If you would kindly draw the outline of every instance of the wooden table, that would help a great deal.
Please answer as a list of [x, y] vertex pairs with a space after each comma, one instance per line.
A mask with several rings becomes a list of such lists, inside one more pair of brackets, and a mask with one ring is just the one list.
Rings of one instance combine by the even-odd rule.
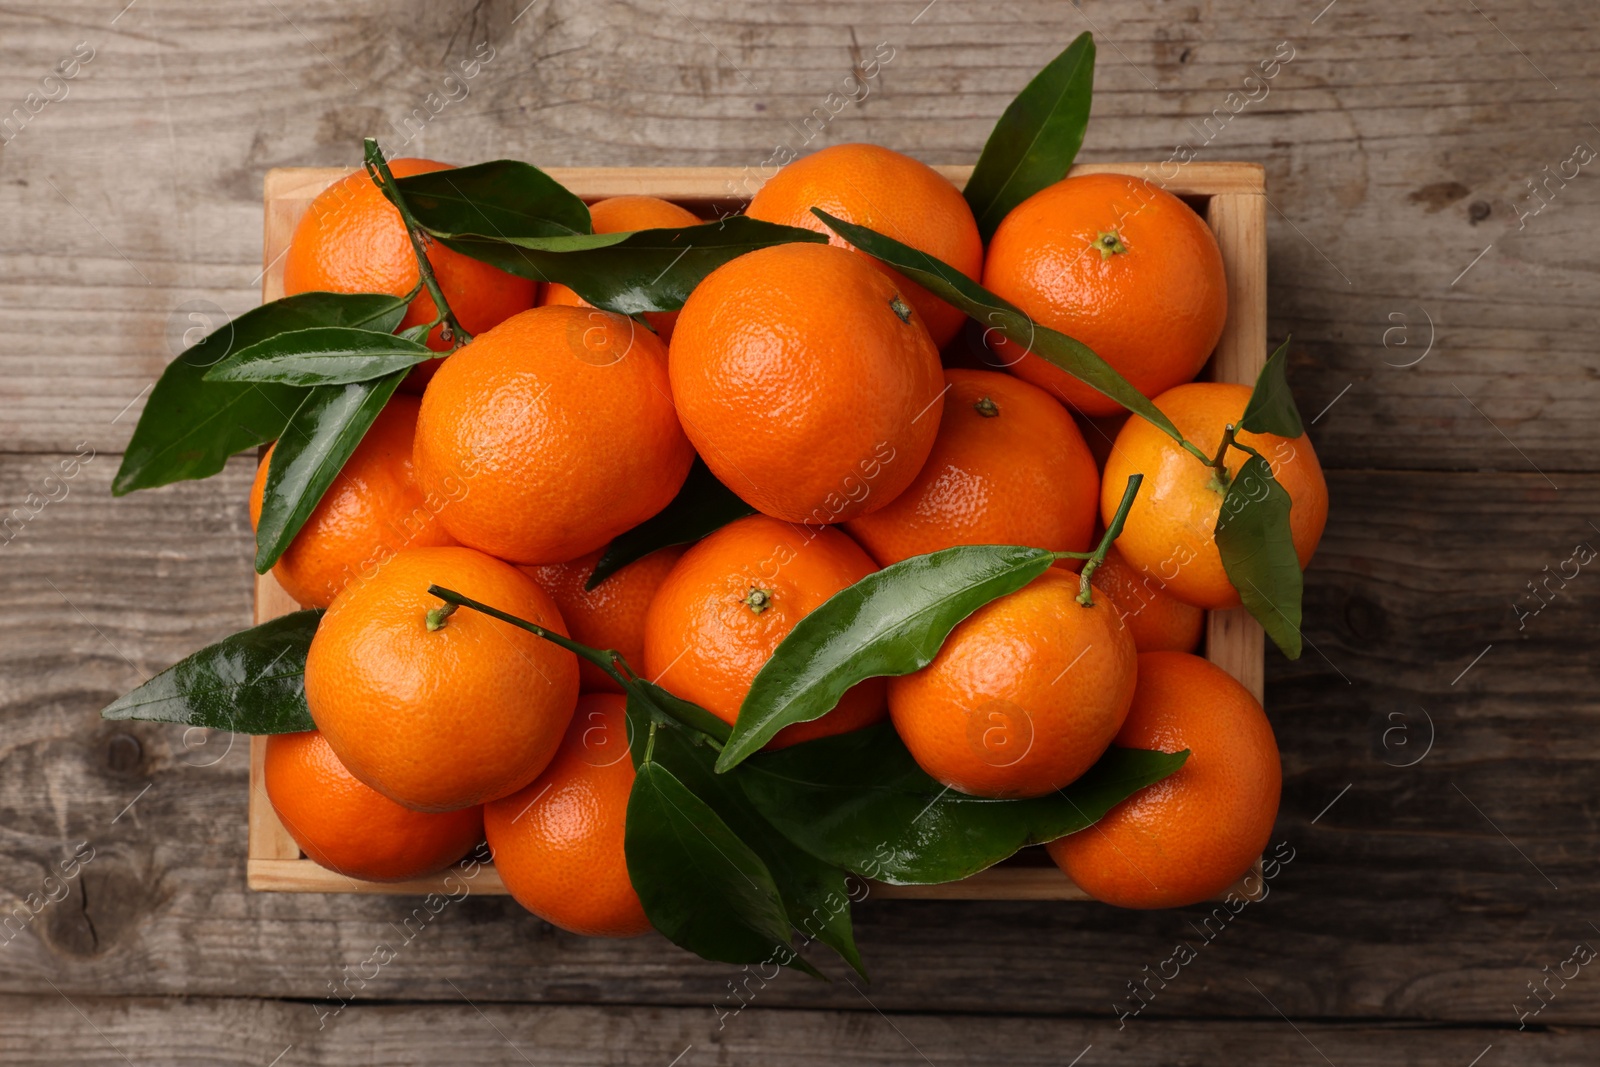
[[[563, 0], [429, 4], [66, 1], [0, 10], [0, 109], [22, 108], [0, 132], [0, 513], [0, 911], [0, 1061], [9, 1064], [681, 1063], [1366, 1064], [1594, 1064], [1600, 1043], [1600, 973], [1578, 963], [1598, 945], [1596, 579], [1574, 546], [1600, 543], [1600, 226], [1592, 149], [1600, 147], [1600, 38], [1589, 5], [1526, 0], [1121, 2], [591, 3]], [[1102, 57], [1085, 160], [1195, 158], [1263, 161], [1271, 197], [1271, 334], [1294, 334], [1292, 378], [1330, 481], [1334, 516], [1308, 580], [1305, 658], [1268, 657], [1268, 703], [1283, 751], [1286, 787], [1276, 837], [1294, 852], [1265, 900], [1208, 927], [1203, 909], [1135, 915], [1078, 903], [867, 902], [857, 916], [872, 985], [784, 975], [766, 985], [650, 938], [618, 944], [557, 933], [503, 898], [472, 897], [407, 926], [414, 900], [247, 893], [243, 874], [246, 744], [154, 725], [102, 723], [98, 707], [194, 648], [247, 624], [250, 598], [247, 458], [218, 478], [112, 500], [108, 483], [148, 387], [185, 335], [256, 303], [262, 174], [273, 165], [354, 165], [363, 133], [411, 153], [464, 162], [507, 155], [549, 165], [763, 165], [775, 152], [872, 139], [937, 163], [969, 162], [1005, 101], [1068, 39], [1094, 28]], [[851, 70], [877, 55], [866, 98], [834, 106]], [[472, 80], [445, 80], [481, 41], [494, 50]], [[46, 78], [80, 41], [75, 78]], [[1195, 954], [1180, 970], [1167, 963], [1181, 941]]]

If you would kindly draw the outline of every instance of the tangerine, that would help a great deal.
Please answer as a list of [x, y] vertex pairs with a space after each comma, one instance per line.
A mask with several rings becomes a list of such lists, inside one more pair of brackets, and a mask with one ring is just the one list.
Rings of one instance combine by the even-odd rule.
[[438, 812], [473, 806], [518, 791], [544, 769], [559, 746], [578, 696], [576, 656], [526, 631], [473, 610], [452, 611], [426, 590], [434, 583], [565, 635], [566, 631], [554, 602], [526, 575], [509, 565], [466, 547], [409, 549], [394, 556], [372, 580], [347, 586], [321, 619], [306, 658], [304, 684], [310, 714], [341, 761], [358, 779], [402, 805], [419, 811]]
[[[695, 226], [704, 221], [687, 209], [660, 198], [638, 195], [626, 195], [604, 199], [589, 206], [592, 229], [597, 235], [653, 229]], [[565, 284], [550, 282], [545, 288], [541, 303], [547, 305], [591, 306]], [[644, 318], [665, 345], [669, 342], [679, 314], [674, 311], [644, 313]]]
[[[1171, 594], [1193, 605], [1214, 611], [1239, 606], [1240, 598], [1223, 567], [1214, 532], [1225, 497], [1210, 468], [1145, 419], [1130, 418], [1116, 438], [1102, 478], [1101, 514], [1108, 522], [1120, 502], [1120, 488], [1136, 471], [1146, 475], [1115, 546], [1130, 565], [1163, 581]], [[1238, 431], [1235, 439], [1258, 450], [1272, 467], [1274, 478], [1291, 497], [1290, 532], [1302, 569], [1310, 562], [1324, 529], [1328, 508], [1327, 488], [1317, 457], [1307, 436], [1296, 439]], [[1253, 391], [1247, 385], [1205, 382], [1180, 385], [1154, 398], [1155, 406], [1171, 420], [1182, 435], [1206, 455], [1215, 455], [1227, 426], [1238, 423]], [[1224, 462], [1231, 478], [1236, 477], [1249, 455], [1230, 448]], [[1258, 499], [1257, 487], [1242, 486], [1248, 500]]]
[[1280, 799], [1282, 771], [1273, 731], [1258, 700], [1236, 680], [1206, 659], [1180, 652], [1149, 652], [1138, 656], [1138, 689], [1115, 744], [1167, 752], [1190, 751], [1187, 760], [1176, 773], [1131, 795], [1091, 827], [1050, 843], [1047, 851], [1066, 874], [1093, 898], [1124, 908], [1181, 908], [1216, 896], [1248, 872], [1269, 841]]
[[[757, 673], [798, 621], [839, 591], [877, 570], [869, 557], [843, 533], [831, 527], [801, 527], [753, 514], [720, 528], [687, 551], [664, 579], [646, 615], [644, 663], [648, 677], [678, 696], [698, 704], [732, 725]], [[884, 714], [884, 680], [879, 678], [863, 681], [845, 693], [837, 706], [819, 719], [786, 725], [768, 744], [769, 749], [850, 731], [880, 720]]]
[[1129, 629], [1139, 652], [1162, 651], [1192, 652], [1199, 646], [1205, 626], [1205, 611], [1173, 596], [1162, 582], [1147, 570], [1137, 570], [1127, 563], [1113, 546], [1091, 577], [1092, 584], [1108, 596]]
[[[417, 485], [412, 460], [412, 445], [419, 405], [418, 398], [395, 394], [379, 414], [336, 478], [271, 570], [279, 585], [303, 607], [327, 607], [349, 581], [371, 577], [383, 563], [405, 548], [456, 545], [437, 516], [449, 501], [425, 495]], [[249, 509], [252, 531], [258, 527], [274, 444], [261, 459], [251, 490]]]
[[[1147, 397], [1195, 378], [1220, 338], [1227, 312], [1227, 285], [1221, 254], [1212, 231], [1184, 202], [1140, 177], [1101, 174], [1066, 178], [1024, 200], [1003, 219], [991, 240], [984, 266], [983, 285], [1047, 327], [1069, 335], [1091, 348]], [[1013, 373], [1046, 389], [1086, 416], [1110, 415], [1122, 410], [1118, 403], [1017, 344], [995, 334], [991, 343]]]
[[[585, 587], [602, 555], [599, 550], [567, 563], [522, 568], [554, 599], [573, 639], [592, 648], [617, 651], [633, 669], [643, 669], [645, 614], [662, 582], [684, 552], [682, 546], [670, 546], [658, 550], [615, 571], [593, 589]], [[580, 687], [586, 692], [621, 692], [621, 687], [595, 664], [579, 660]]]
[[[830, 146], [785, 165], [755, 193], [746, 211], [750, 218], [827, 233], [831, 244], [844, 248], [853, 247], [810, 211], [814, 206], [843, 221], [870, 228], [935, 257], [976, 281], [983, 270], [983, 245], [973, 213], [959, 190], [936, 170], [913, 158], [877, 145], [852, 143]], [[872, 266], [886, 274], [920, 315], [938, 347], [945, 347], [961, 329], [967, 315], [876, 259], [867, 257]]]
[[889, 709], [896, 730], [918, 764], [934, 779], [960, 792], [987, 797], [1024, 798], [1052, 792], [1077, 779], [1100, 758], [1120, 728], [1134, 694], [1136, 652], [1130, 635], [1104, 596], [1087, 605], [1078, 604], [1079, 578], [1053, 567], [1025, 587], [982, 606], [953, 629], [932, 661], [919, 671], [888, 680]]
[[1066, 410], [1046, 392], [1016, 378], [992, 371], [951, 369], [943, 372], [948, 387], [935, 447], [912, 484], [884, 508], [845, 524], [848, 532], [883, 567], [912, 556], [964, 544], [1017, 544], [1059, 551], [1085, 551], [1089, 546], [1097, 515], [1099, 473], [1083, 436]]
[[266, 793], [282, 824], [301, 850], [318, 865], [360, 880], [388, 882], [419, 878], [445, 869], [484, 838], [483, 808], [474, 806], [443, 813], [418, 812], [402, 806], [359, 781], [339, 761], [324, 737], [316, 730], [267, 736], [263, 768]]
[[673, 499], [688, 473], [694, 454], [675, 416], [665, 349], [653, 334], [626, 317], [594, 309], [550, 305], [521, 313], [479, 336], [444, 362], [423, 397], [415, 440], [416, 477], [425, 492], [444, 495], [452, 477], [470, 480], [466, 493], [439, 514], [446, 528], [460, 543], [520, 564], [563, 563], [594, 550], [660, 510]]
[[587, 936], [630, 937], [652, 929], [628, 874], [625, 851], [626, 811], [635, 774], [629, 751], [624, 696], [592, 693], [581, 697], [558, 751], [543, 773], [519, 792], [485, 805], [484, 825], [497, 872], [516, 901], [541, 918], [565, 930]]
[[[285, 255], [283, 278], [285, 296], [312, 291], [407, 295], [421, 279], [415, 252], [399, 213], [364, 169], [353, 172], [319, 193], [297, 224]], [[439, 287], [460, 325], [474, 336], [535, 303], [537, 284], [430, 241], [425, 252]], [[413, 298], [397, 330], [433, 322], [437, 308], [425, 287]], [[451, 165], [425, 159], [399, 158], [387, 162], [396, 179], [451, 169]], [[438, 366], [438, 360], [418, 364], [405, 384], [419, 391]], [[454, 342], [441, 338], [442, 325], [431, 330], [426, 344], [436, 351], [448, 351]]]
[[715, 476], [758, 511], [790, 522], [840, 523], [885, 506], [912, 482], [931, 450], [939, 424], [943, 383], [936, 349], [918, 315], [893, 282], [859, 255], [826, 245], [794, 243], [763, 248], [730, 261], [710, 274], [687, 299], [676, 328], [670, 354], [672, 392], [686, 433]]

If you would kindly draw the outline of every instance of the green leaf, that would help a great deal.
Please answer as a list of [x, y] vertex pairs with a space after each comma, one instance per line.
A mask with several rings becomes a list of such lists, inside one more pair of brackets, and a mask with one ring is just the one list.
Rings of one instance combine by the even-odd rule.
[[592, 233], [592, 224], [586, 204], [545, 172], [525, 162], [502, 159], [464, 167], [437, 171], [396, 179], [396, 185], [418, 223], [435, 236], [479, 235], [502, 241], [517, 239]]
[[272, 452], [256, 534], [255, 570], [263, 574], [278, 560], [335, 479], [407, 372], [402, 370], [373, 381], [319, 386], [303, 393], [304, 399], [289, 421]]
[[232, 635], [195, 653], [104, 708], [100, 714], [107, 720], [142, 720], [179, 723], [256, 735], [297, 732], [315, 729], [304, 697], [303, 678], [306, 655], [322, 613], [321, 609], [298, 611]]
[[[791, 926], [835, 949], [859, 974], [865, 975], [850, 921], [850, 898], [846, 872], [813, 857], [777, 832], [759, 812], [734, 779], [714, 772], [715, 750], [704, 736], [671, 724], [658, 727], [653, 744], [653, 760], [669, 769], [691, 792], [707, 803], [740, 839], [750, 846], [768, 867], [780, 894]], [[648, 731], [648, 721], [637, 711], [630, 710], [630, 720], [635, 738]]]
[[169, 364], [154, 387], [125, 452], [112, 486], [115, 496], [180, 480], [205, 478], [220, 471], [230, 456], [277, 438], [303, 397], [301, 390], [278, 384], [207, 382], [205, 371], [235, 352], [283, 332], [317, 326], [349, 326], [387, 332], [403, 319], [408, 300], [386, 295], [311, 292], [295, 295], [252, 309], [190, 347]]
[[755, 752], [786, 725], [813, 720], [832, 710], [849, 687], [871, 677], [905, 675], [930, 663], [951, 629], [982, 605], [1021, 588], [1048, 569], [1055, 557], [1049, 550], [1008, 545], [966, 545], [910, 558], [873, 573], [836, 594], [798, 622], [758, 673], [740, 709], [732, 734], [716, 765], [719, 772], [730, 769]]
[[715, 478], [703, 461], [697, 456], [684, 483], [672, 502], [656, 515], [617, 537], [607, 546], [586, 584], [586, 589], [592, 590], [621, 568], [663, 547], [694, 542], [732, 521], [754, 513], [751, 507]]
[[731, 727], [721, 719], [698, 705], [680, 698], [654, 683], [632, 676], [624, 679], [623, 684], [628, 691], [660, 711], [668, 722], [681, 725], [710, 737], [719, 743], [725, 743], [730, 735]]
[[637, 769], [626, 815], [625, 848], [629, 877], [653, 926], [676, 944], [708, 960], [742, 964], [766, 962], [803, 963], [791, 947], [790, 924], [779, 892], [765, 863], [703, 800], [696, 796], [663, 764], [648, 761]]
[[881, 260], [1001, 335], [1044, 359], [1142, 417], [1199, 456], [1204, 463], [1210, 460], [1186, 441], [1172, 422], [1112, 367], [1081, 342], [1035, 322], [1020, 309], [988, 291], [944, 262], [878, 232], [840, 220], [813, 206], [812, 212], [858, 249]]
[[1291, 535], [1290, 516], [1292, 502], [1288, 493], [1274, 477], [1270, 465], [1256, 450], [1235, 442], [1235, 446], [1252, 453], [1229, 482], [1214, 531], [1225, 573], [1241, 597], [1243, 604], [1289, 660], [1298, 659], [1303, 648], [1301, 635], [1303, 576]]
[[826, 243], [827, 236], [812, 230], [775, 224], [735, 215], [722, 221], [691, 226], [606, 234], [551, 237], [502, 238], [491, 235], [434, 234], [447, 247], [522, 277], [565, 284], [594, 307], [625, 315], [681, 309], [690, 292], [716, 268], [751, 251], [785, 243]]
[[379, 378], [432, 358], [436, 354], [420, 342], [389, 333], [346, 327], [314, 327], [277, 334], [233, 353], [203, 375], [206, 382], [270, 382], [303, 387], [350, 384]]
[[1305, 431], [1287, 381], [1287, 353], [1289, 342], [1287, 338], [1270, 357], [1259, 374], [1240, 424], [1241, 429], [1254, 433], [1269, 433], [1288, 438], [1299, 438]]
[[985, 245], [1005, 216], [1026, 198], [1065, 177], [1083, 142], [1090, 111], [1096, 50], [1090, 33], [1084, 32], [1035, 76], [1006, 109], [992, 131], [963, 193], [972, 209]]
[[935, 884], [967, 878], [1031, 844], [1040, 844], [1086, 828], [1131, 794], [1175, 772], [1187, 760], [1187, 751], [1174, 754], [1112, 747], [1088, 772], [1066, 788], [1036, 799], [998, 800], [968, 796], [940, 785], [919, 768], [888, 722], [864, 729], [760, 754], [746, 763], [738, 779], [758, 810], [783, 834], [811, 854], [862, 876], [893, 884]]

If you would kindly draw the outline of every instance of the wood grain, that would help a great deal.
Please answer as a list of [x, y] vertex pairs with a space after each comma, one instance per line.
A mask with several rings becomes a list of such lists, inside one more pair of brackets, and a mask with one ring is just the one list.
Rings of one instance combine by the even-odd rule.
[[[176, 0], [136, 7], [94, 38], [99, 51], [64, 101], [47, 106], [5, 150], [0, 285], [8, 343], [0, 352], [0, 436], [18, 450], [121, 449], [139, 401], [193, 315], [237, 314], [256, 302], [259, 179], [272, 166], [356, 164], [360, 135], [373, 132], [395, 150], [462, 162], [506, 156], [552, 166], [732, 166], [758, 175], [780, 143], [797, 152], [840, 141], [873, 139], [938, 164], [970, 164], [1003, 104], [1063, 43], [1092, 24], [1104, 34], [1086, 162], [1169, 159], [1184, 144], [1204, 163], [1223, 158], [1260, 160], [1268, 172], [1272, 337], [1295, 336], [1295, 381], [1310, 414], [1352, 386], [1316, 430], [1332, 466], [1469, 470], [1586, 470], [1597, 432], [1589, 309], [1600, 303], [1600, 278], [1580, 251], [1600, 239], [1600, 191], [1585, 177], [1565, 183], [1536, 217], [1526, 182], [1567, 159], [1575, 142], [1595, 136], [1585, 104], [1597, 86], [1586, 21], [1571, 4], [1508, 0], [1484, 11], [1341, 2], [1324, 16], [1230, 0], [1184, 9], [1151, 0], [1086, 7], [1027, 0], [983, 10], [940, 2], [913, 24], [924, 3], [811, 3], [800, 14], [773, 0], [679, 4], [682, 13], [628, 3], [547, 1], [513, 23], [521, 3], [435, 4], [396, 23], [381, 4], [294, 3], [258, 8]], [[66, 25], [18, 14], [6, 16], [7, 84], [17, 100], [79, 37]], [[404, 122], [478, 40], [492, 40], [497, 57], [409, 142]], [[870, 57], [879, 41], [896, 50], [862, 103], [845, 106], [818, 133], [815, 112], [852, 68], [852, 47]], [[1260, 100], [1218, 127], [1212, 114], [1283, 41], [1295, 50]]]
[[[1593, 1064], [1593, 1030], [1518, 1033], [1514, 1027], [1456, 1031], [1391, 1024], [1365, 1026], [1278, 1018], [1217, 1024], [1132, 1020], [1119, 1030], [1115, 1022], [991, 1015], [978, 1027], [967, 1019], [919, 1013], [872, 1014], [870, 990], [857, 997], [867, 1014], [767, 1010], [761, 1004], [763, 989], [752, 979], [742, 1012], [700, 1006], [650, 1010], [565, 1006], [530, 1007], [477, 1000], [425, 1005], [350, 1006], [334, 1016], [330, 1005], [200, 998], [184, 1001], [0, 997], [0, 1043], [14, 1067], [40, 1067], [68, 1062], [86, 1067], [203, 1062], [218, 1067], [260, 1067], [275, 1057], [302, 1067], [342, 1067], [355, 1061], [417, 1067], [453, 1062], [522, 1067], [529, 1063], [576, 1065], [729, 1063], [879, 1067], [917, 1063], [998, 1063], [1060, 1067], [1079, 1054], [1084, 1064], [1113, 1063], [1127, 1067], [1169, 1067], [1173, 1064], [1320, 1063], [1319, 1050], [1340, 1067], [1434, 1067], [1468, 1063], [1491, 1048], [1506, 1062], [1565, 1067]], [[38, 1019], [38, 1029], [19, 1024], [23, 1019]]]

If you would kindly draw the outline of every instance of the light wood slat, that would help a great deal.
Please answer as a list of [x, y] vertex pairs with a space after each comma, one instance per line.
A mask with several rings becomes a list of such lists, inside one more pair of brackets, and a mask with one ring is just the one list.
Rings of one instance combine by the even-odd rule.
[[[646, 195], [675, 200], [747, 199], [752, 189], [749, 169], [740, 167], [659, 167], [645, 168], [549, 166], [542, 170], [589, 201], [622, 195]], [[1126, 174], [1143, 176], [1177, 196], [1258, 195], [1264, 188], [1264, 169], [1260, 164], [1235, 162], [1195, 162], [1176, 169], [1176, 175], [1167, 180], [1167, 171], [1158, 164], [1138, 162], [1080, 163], [1071, 168], [1069, 175]], [[322, 190], [354, 169], [350, 168], [293, 167], [268, 170], [265, 180], [266, 200], [309, 200]], [[961, 187], [973, 171], [972, 165], [938, 165], [933, 168]]]
[[[1054, 866], [996, 866], [959, 882], [920, 886], [903, 886], [872, 882], [868, 896], [884, 900], [1089, 901], [1089, 897]], [[295, 851], [293, 856], [249, 858], [247, 870], [249, 889], [270, 892], [400, 895], [450, 894], [450, 873], [400, 882], [378, 883], [361, 881], [316, 865]], [[508, 895], [509, 891], [492, 865], [485, 864], [472, 883], [472, 893], [490, 896]], [[1259, 861], [1251, 871], [1217, 899], [1224, 900], [1231, 894], [1244, 899], [1258, 899], [1261, 889], [1261, 865]]]

